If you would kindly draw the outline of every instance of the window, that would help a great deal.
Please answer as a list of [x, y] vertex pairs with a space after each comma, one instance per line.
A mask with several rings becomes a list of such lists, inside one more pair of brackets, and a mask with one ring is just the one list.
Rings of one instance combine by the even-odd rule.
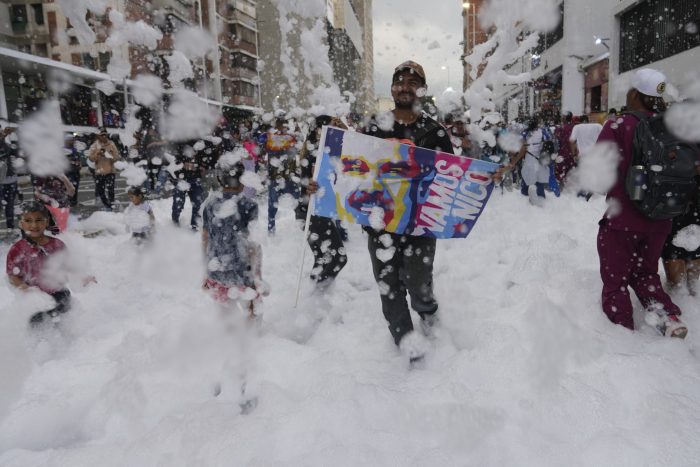
[[71, 31], [72, 27], [71, 23], [69, 18], [66, 18], [66, 33], [68, 34], [69, 40], [69, 45], [77, 45], [80, 43], [75, 35], [74, 31]]
[[44, 57], [48, 57], [48, 49], [47, 44], [43, 43], [37, 43], [39, 44], [35, 44], [36, 55]]
[[27, 18], [27, 13], [25, 5], [12, 5], [10, 9], [11, 22], [13, 31], [16, 34], [24, 34], [26, 30]]
[[164, 23], [161, 29], [164, 34], [170, 34], [175, 33], [180, 30], [186, 27], [188, 24], [178, 17], [172, 14], [168, 14]]
[[95, 69], [95, 61], [93, 56], [89, 53], [83, 53], [82, 56], [82, 62], [84, 67], [92, 69]]
[[238, 53], [230, 53], [230, 62], [232, 67], [239, 67], [248, 69], [253, 71], [257, 71], [257, 60], [254, 58], [244, 54]]
[[99, 71], [104, 72], [108, 71], [107, 70], [107, 66], [108, 66], [110, 62], [111, 54], [110, 52], [101, 52], [98, 54], [99, 70]]
[[564, 14], [564, 2], [562, 2], [559, 7], [560, 11], [560, 17], [558, 25], [554, 30], [544, 34], [540, 34], [538, 45], [536, 51], [537, 54], [540, 54], [548, 49], [558, 42], [563, 37], [564, 21], [563, 22]]
[[44, 25], [44, 20], [43, 5], [40, 3], [36, 3], [31, 5], [31, 6], [33, 10], [35, 23], [38, 25]]
[[231, 88], [234, 95], [242, 96], [247, 97], [257, 97], [257, 87], [250, 83], [242, 81], [233, 81]]
[[256, 33], [252, 30], [245, 27], [239, 24], [231, 24], [229, 31], [235, 40], [255, 44], [256, 40]]
[[700, 6], [696, 0], [647, 0], [637, 5], [620, 16], [620, 73], [624, 72], [671, 56], [700, 45]]

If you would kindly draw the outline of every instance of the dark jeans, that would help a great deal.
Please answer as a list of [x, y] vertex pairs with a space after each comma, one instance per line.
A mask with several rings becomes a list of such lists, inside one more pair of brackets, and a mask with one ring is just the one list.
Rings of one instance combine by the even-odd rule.
[[603, 283], [602, 298], [603, 311], [613, 323], [620, 324], [630, 329], [634, 329], [633, 310], [628, 288], [632, 288], [644, 308], [657, 303], [669, 314], [678, 315], [682, 312], [671, 300], [662, 287], [658, 271], [658, 264], [666, 237], [666, 233], [649, 233], [613, 230], [602, 224], [599, 229], [597, 244], [600, 262], [600, 272]]
[[96, 187], [95, 185], [96, 192], [104, 206], [108, 211], [112, 211], [115, 197], [115, 174], [110, 174], [102, 175], [96, 174], [95, 177]]
[[69, 180], [74, 187], [75, 191], [74, 195], [70, 199], [70, 206], [73, 207], [78, 204], [78, 195], [80, 183], [80, 173], [79, 169], [77, 170], [72, 169], [65, 174]]
[[173, 192], [172, 219], [174, 223], [179, 224], [179, 219], [186, 202], [186, 197], [189, 197], [192, 205], [191, 224], [192, 228], [197, 228], [200, 215], [200, 210], [203, 200], [204, 190], [202, 184], [201, 179], [197, 178], [188, 179], [186, 178], [183, 180], [189, 184], [189, 188], [186, 190], [182, 190], [178, 184]]
[[268, 232], [275, 232], [275, 219], [278, 209], [279, 198], [285, 194], [290, 194], [296, 199], [300, 197], [298, 185], [289, 180], [283, 179], [273, 179], [269, 181], [268, 190]]
[[147, 176], [148, 174], [147, 184], [146, 188], [151, 192], [159, 193], [164, 183], [160, 183], [160, 179], [159, 176], [162, 166], [161, 164], [153, 164], [149, 162], [147, 165]]
[[[547, 184], [538, 182], [538, 183], [534, 184], [536, 185], [536, 192], [538, 197], [546, 198], [545, 197], [545, 188]], [[529, 196], [529, 188], [522, 179], [521, 182], [521, 193], [525, 196]]]
[[15, 223], [14, 205], [16, 196], [18, 191], [17, 188], [17, 181], [12, 183], [4, 184], [0, 184], [0, 202], [2, 205], [6, 220], [6, 225], [8, 229], [14, 229]]
[[61, 290], [50, 294], [56, 302], [56, 306], [49, 310], [36, 313], [32, 315], [29, 322], [32, 327], [38, 326], [40, 324], [47, 318], [54, 318], [69, 311], [71, 307], [71, 292], [67, 289], [63, 289]]
[[[406, 299], [406, 291], [410, 295], [412, 308], [423, 318], [436, 312], [439, 306], [433, 295], [433, 283], [432, 276], [436, 242], [434, 238], [400, 235], [366, 229], [368, 236], [368, 247], [375, 279], [379, 286], [383, 313], [395, 342], [398, 345], [403, 336], [413, 330], [410, 312]], [[391, 245], [387, 246], [381, 241], [385, 234], [391, 239]], [[387, 260], [387, 249], [395, 248], [393, 256]], [[379, 255], [382, 259], [377, 256], [378, 250], [383, 250]]]
[[340, 230], [334, 221], [330, 219], [318, 216], [311, 216], [309, 227], [309, 236], [307, 240], [314, 256], [314, 263], [310, 278], [318, 283], [334, 279], [347, 263], [347, 259]]

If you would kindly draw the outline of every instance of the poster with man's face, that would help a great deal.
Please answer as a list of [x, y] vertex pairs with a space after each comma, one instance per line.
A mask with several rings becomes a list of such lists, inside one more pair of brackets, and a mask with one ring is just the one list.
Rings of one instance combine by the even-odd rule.
[[314, 177], [320, 186], [314, 204], [313, 214], [368, 226], [395, 233], [442, 238], [466, 237], [481, 213], [493, 189], [491, 176], [498, 166], [491, 163], [418, 147], [404, 142], [381, 139], [359, 133], [324, 126], [319, 147], [320, 152]]

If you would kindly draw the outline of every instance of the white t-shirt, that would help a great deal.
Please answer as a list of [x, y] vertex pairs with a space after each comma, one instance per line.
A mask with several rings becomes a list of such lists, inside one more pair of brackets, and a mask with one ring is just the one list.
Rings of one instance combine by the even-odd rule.
[[536, 183], [548, 183], [549, 179], [549, 167], [540, 163], [538, 159], [542, 149], [542, 144], [544, 137], [541, 129], [535, 129], [527, 138], [527, 153], [523, 161], [523, 165], [521, 171], [522, 178], [526, 185], [533, 185]]
[[124, 217], [129, 230], [133, 233], [149, 233], [151, 229], [151, 220], [149, 214], [151, 211], [151, 206], [147, 201], [143, 201], [141, 204], [137, 205], [130, 203], [124, 212]]
[[603, 127], [597, 123], [583, 123], [575, 126], [572, 131], [570, 138], [570, 141], [575, 141], [580, 155], [594, 146]]

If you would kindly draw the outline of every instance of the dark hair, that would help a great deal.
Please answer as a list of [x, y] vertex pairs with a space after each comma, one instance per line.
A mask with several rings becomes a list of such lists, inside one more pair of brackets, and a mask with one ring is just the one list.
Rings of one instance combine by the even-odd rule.
[[570, 112], [566, 112], [563, 117], [564, 121], [567, 123], [571, 123], [573, 119], [573, 114]]
[[608, 114], [613, 114], [617, 115], [617, 110], [615, 108], [611, 108], [610, 110], [609, 108]]
[[319, 128], [325, 125], [329, 125], [332, 119], [332, 117], [328, 115], [320, 115], [315, 118], [314, 124], [315, 122], [315, 128]]
[[239, 161], [232, 165], [223, 164], [221, 163], [217, 164], [216, 173], [217, 179], [223, 188], [236, 188], [240, 186], [240, 177], [245, 173], [245, 168], [242, 162]]
[[309, 129], [309, 132], [307, 136], [308, 141], [315, 145], [318, 142], [317, 137], [316, 130], [321, 128], [322, 126], [331, 124], [332, 117], [328, 115], [321, 115], [316, 117], [313, 123]]
[[142, 197], [145, 195], [143, 188], [137, 186], [133, 186], [128, 189], [127, 193], [130, 195]]
[[44, 204], [39, 201], [34, 200], [23, 203], [20, 207], [21, 209], [21, 214], [24, 214], [32, 212], [37, 212], [43, 214], [47, 219], [50, 217], [50, 213]]
[[533, 131], [539, 128], [540, 122], [540, 116], [537, 114], [533, 114], [529, 119], [527, 125], [527, 131]]
[[589, 123], [589, 119], [588, 115], [584, 114], [580, 116], [580, 122], [583, 123]]

